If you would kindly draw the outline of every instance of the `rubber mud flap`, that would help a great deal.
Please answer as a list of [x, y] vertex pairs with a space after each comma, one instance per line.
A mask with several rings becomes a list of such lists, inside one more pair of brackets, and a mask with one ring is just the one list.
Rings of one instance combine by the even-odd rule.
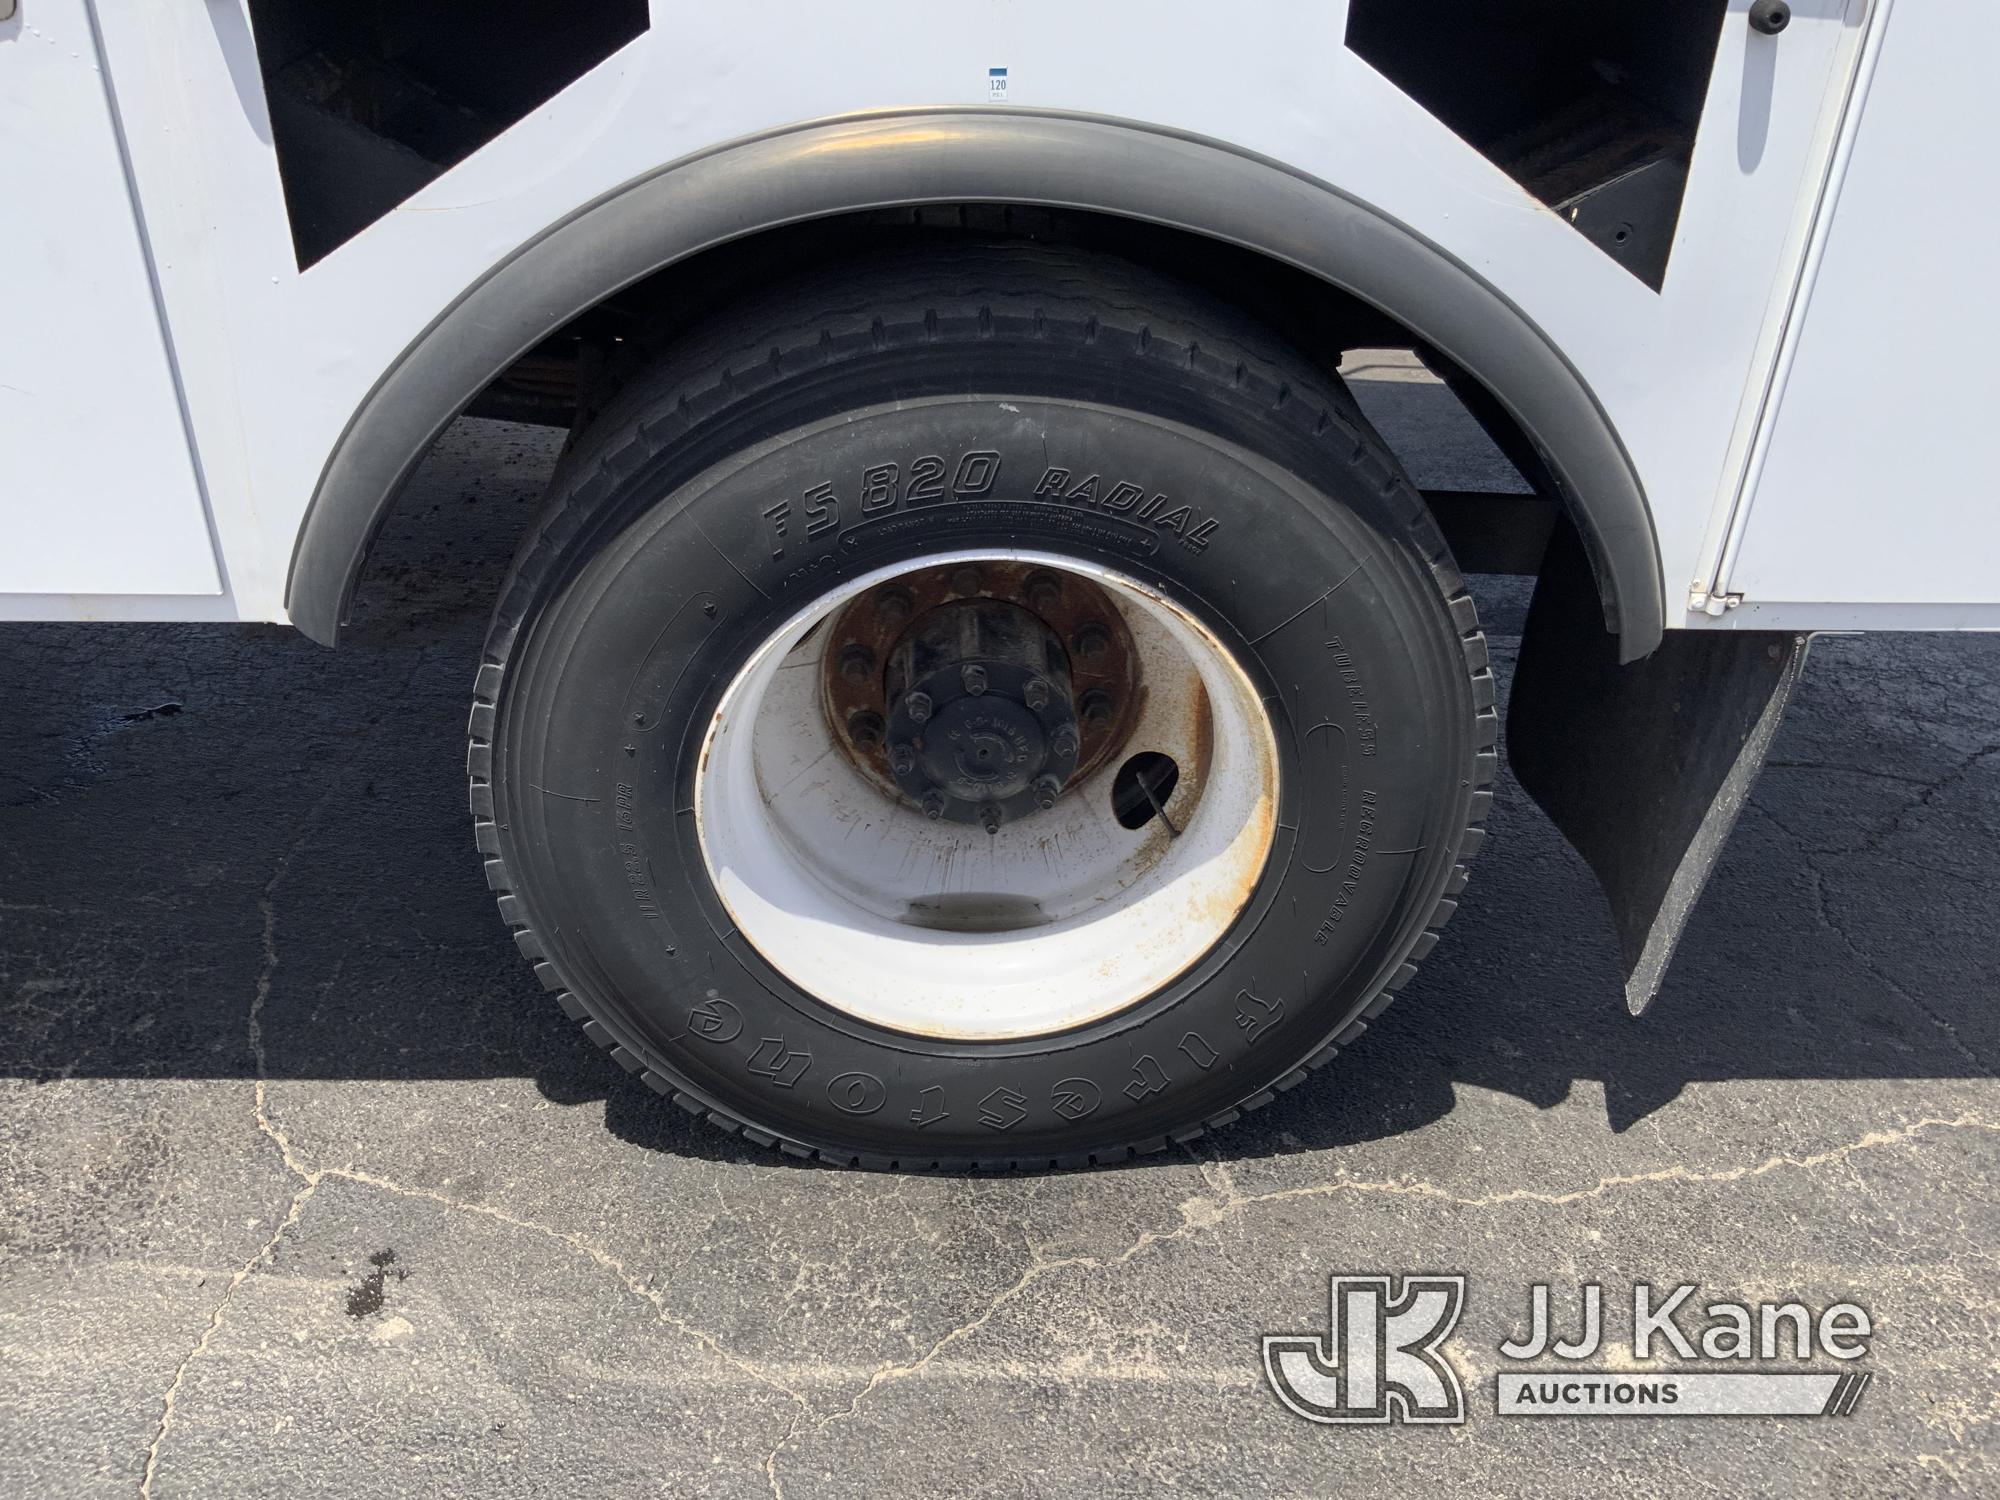
[[1792, 632], [1669, 631], [1658, 649], [1641, 661], [1619, 664], [1617, 642], [1604, 631], [1587, 562], [1572, 527], [1558, 528], [1531, 605], [1509, 705], [1509, 761], [1518, 779], [1594, 872], [1606, 894], [1620, 946], [1628, 1011], [1638, 1016], [1658, 993], [1681, 934], [1749, 794], [1805, 665], [1810, 638]]

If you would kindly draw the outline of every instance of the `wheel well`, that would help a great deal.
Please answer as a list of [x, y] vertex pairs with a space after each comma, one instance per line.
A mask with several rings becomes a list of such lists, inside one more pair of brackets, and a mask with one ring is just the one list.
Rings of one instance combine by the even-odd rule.
[[[1534, 574], [1557, 514], [1555, 491], [1525, 432], [1475, 381], [1399, 322], [1319, 277], [1257, 252], [1202, 235], [1088, 211], [1021, 205], [937, 204], [850, 214], [766, 230], [689, 257], [607, 297], [564, 325], [491, 381], [466, 408], [467, 415], [575, 431], [663, 347], [692, 325], [726, 315], [730, 307], [801, 277], [800, 267], [967, 240], [1065, 245], [1114, 256], [1173, 276], [1257, 316], [1330, 372], [1356, 351], [1405, 351], [1423, 362], [1444, 386], [1438, 395], [1483, 429], [1508, 477], [1504, 490], [1426, 489], [1462, 567], [1475, 572]], [[1393, 450], [1399, 435], [1392, 424], [1380, 424]]]
[[[751, 139], [641, 176], [530, 240], [475, 282], [406, 348], [364, 399], [330, 453], [302, 525], [286, 593], [291, 620], [312, 638], [333, 643], [375, 536], [409, 474], [453, 417], [466, 411], [559, 423], [586, 420], [625, 366], [688, 322], [830, 253], [968, 233], [1058, 238], [1121, 255], [1207, 287], [1264, 319], [1328, 365], [1344, 350], [1383, 346], [1417, 351], [1525, 477], [1540, 503], [1494, 508], [1426, 491], [1451, 535], [1458, 510], [1515, 565], [1538, 551], [1560, 506], [1581, 537], [1621, 659], [1636, 659], [1659, 643], [1665, 598], [1651, 513], [1633, 465], [1600, 403], [1556, 345], [1502, 293], [1436, 245], [1339, 190], [1220, 144], [1097, 118], [982, 110], [929, 110], [828, 122]], [[1036, 207], [1059, 190], [1067, 207]]]
[[1190, 283], [1284, 331], [1302, 350], [1335, 366], [1346, 349], [1423, 347], [1402, 325], [1316, 276], [1248, 249], [1183, 230], [1082, 210], [968, 202], [865, 211], [764, 230], [687, 257], [607, 297], [557, 330], [488, 385], [468, 408], [469, 414], [571, 427], [637, 367], [689, 325], [716, 317], [735, 304], [802, 277], [801, 267], [969, 239], [1057, 244], [1115, 256]]

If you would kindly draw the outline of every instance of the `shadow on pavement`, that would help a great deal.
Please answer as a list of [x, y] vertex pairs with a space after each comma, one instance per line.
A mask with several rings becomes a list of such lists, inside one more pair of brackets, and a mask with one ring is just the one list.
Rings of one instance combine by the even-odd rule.
[[[548, 438], [501, 428], [472, 456], [435, 458], [383, 544], [350, 643], [330, 653], [279, 627], [0, 625], [0, 1073], [20, 1078], [253, 1078], [246, 1017], [257, 995], [271, 1079], [531, 1079], [551, 1101], [604, 1101], [608, 1128], [647, 1149], [737, 1160], [749, 1148], [675, 1112], [612, 1065], [541, 993], [505, 938], [472, 848], [462, 775], [464, 711], [488, 600], [546, 474]], [[1502, 780], [1489, 839], [1460, 914], [1419, 978], [1358, 1046], [1289, 1095], [1211, 1142], [1225, 1159], [1265, 1156], [1394, 1136], [1448, 1116], [1461, 1088], [1497, 1090], [1549, 1108], [1582, 1084], [1601, 1085], [1611, 1126], [1625, 1130], [1698, 1081], [1991, 1077], [2000, 1048], [1993, 959], [1983, 939], [2000, 864], [1994, 825], [2000, 804], [2000, 642], [1976, 638], [1877, 637], [1822, 646], [1766, 775], [1697, 914], [1662, 996], [1642, 1019], [1625, 1016], [1607, 914], [1586, 870], [1514, 784]], [[1502, 584], [1488, 613], [1500, 665], [1508, 665], [1521, 599]]]

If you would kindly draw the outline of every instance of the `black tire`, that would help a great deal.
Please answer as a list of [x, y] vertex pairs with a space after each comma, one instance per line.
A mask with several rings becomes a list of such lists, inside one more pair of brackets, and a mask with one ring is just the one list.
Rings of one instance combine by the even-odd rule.
[[[1489, 802], [1497, 731], [1493, 683], [1472, 602], [1421, 499], [1334, 375], [1235, 311], [1145, 271], [1082, 254], [1013, 245], [933, 251], [822, 275], [808, 288], [733, 312], [634, 379], [574, 444], [503, 589], [477, 681], [468, 766], [478, 843], [503, 916], [546, 989], [623, 1066], [690, 1113], [793, 1153], [874, 1166], [1047, 1166], [1120, 1159], [1200, 1135], [1289, 1090], [1355, 1038], [1409, 979], [1455, 907]], [[1188, 972], [1132, 1009], [1057, 1036], [988, 1044], [937, 1041], [873, 1028], [791, 986], [734, 933], [710, 884], [686, 811], [703, 729], [738, 663], [780, 623], [835, 581], [943, 547], [1024, 544], [1111, 564], [1174, 597], [1228, 643], [1265, 692], [1281, 751], [1277, 842], [1249, 902], [1225, 938]], [[888, 527], [855, 512], [863, 466], [942, 455], [947, 482], [966, 453], [997, 455], [997, 479], [973, 497], [922, 507], [891, 495]], [[1052, 467], [1194, 501], [1136, 522], [1033, 493]], [[827, 482], [836, 503], [824, 528], [807, 526], [798, 498]], [[793, 497], [791, 530], [775, 539], [763, 514], [772, 496]]]

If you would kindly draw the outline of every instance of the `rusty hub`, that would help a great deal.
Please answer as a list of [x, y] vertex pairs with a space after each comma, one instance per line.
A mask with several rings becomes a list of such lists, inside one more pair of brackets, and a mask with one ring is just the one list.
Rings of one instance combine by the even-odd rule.
[[822, 699], [836, 741], [859, 768], [891, 796], [905, 794], [909, 772], [899, 775], [892, 762], [888, 668], [911, 625], [950, 604], [987, 599], [1017, 606], [1034, 616], [1066, 655], [1077, 742], [1073, 769], [1061, 778], [1064, 786], [1078, 784], [1122, 745], [1138, 715], [1140, 690], [1135, 647], [1121, 614], [1103, 589], [1080, 575], [1023, 563], [982, 562], [918, 570], [898, 577], [857, 597], [831, 621], [821, 671]]

